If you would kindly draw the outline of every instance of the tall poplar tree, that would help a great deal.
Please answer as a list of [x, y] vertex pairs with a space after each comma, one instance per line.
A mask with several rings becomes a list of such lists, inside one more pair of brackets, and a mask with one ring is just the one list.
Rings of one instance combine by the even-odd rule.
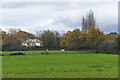
[[90, 10], [90, 11], [87, 15], [86, 17], [83, 17], [82, 22], [82, 32], [88, 33], [88, 32], [91, 28], [96, 26], [96, 22], [94, 16], [94, 14], [92, 10]]

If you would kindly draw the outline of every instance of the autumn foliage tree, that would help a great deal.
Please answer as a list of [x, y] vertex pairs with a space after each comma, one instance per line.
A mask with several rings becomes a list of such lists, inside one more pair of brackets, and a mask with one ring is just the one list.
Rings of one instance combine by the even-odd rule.
[[62, 36], [60, 44], [61, 48], [66, 48], [72, 50], [76, 50], [81, 49], [86, 47], [87, 37], [87, 33], [83, 33], [85, 32], [81, 33], [80, 29], [76, 29], [72, 31], [69, 31], [63, 35], [63, 38]]
[[115, 40], [118, 44], [118, 49], [120, 52], [120, 34], [118, 34], [115, 39]]
[[80, 37], [79, 39], [80, 33], [81, 35], [80, 29], [76, 29], [72, 31], [69, 31], [63, 35], [63, 38], [62, 36], [60, 44], [61, 48], [74, 49], [79, 49], [80, 47], [79, 43], [80, 45], [79, 41]]
[[79, 39], [80, 33], [81, 35], [80, 29], [76, 29], [70, 32], [72, 33], [69, 35], [68, 42], [69, 43], [67, 47], [69, 49], [75, 49], [73, 50], [78, 49], [80, 48], [80, 37]]
[[80, 43], [81, 49], [87, 49], [88, 48], [87, 45], [87, 40], [88, 34], [84, 32], [82, 32], [79, 37], [80, 39]]
[[21, 46], [22, 42], [28, 39], [33, 38], [34, 38], [34, 35], [26, 32], [19, 29], [9, 29], [9, 31], [8, 32], [2, 31], [2, 41], [3, 51], [4, 49], [7, 50], [16, 50], [21, 48]]
[[101, 31], [99, 30], [101, 29], [97, 28], [94, 27], [90, 29], [88, 33], [82, 32], [78, 29], [72, 30], [74, 31], [69, 31], [63, 35], [63, 38], [62, 36], [60, 44], [62, 48], [75, 49], [73, 50], [78, 49], [85, 49], [89, 48], [92, 49], [96, 49], [98, 45], [102, 42], [107, 39], [105, 34]]
[[60, 47], [62, 48], [66, 48], [69, 44], [70, 43], [69, 40], [70, 36], [72, 32], [70, 31], [66, 32], [61, 38]]
[[99, 28], [94, 28], [94, 27], [90, 29], [88, 33], [87, 39], [87, 43], [89, 47], [90, 48], [94, 48], [92, 49], [96, 48], [96, 45], [100, 45], [98, 44], [105, 40], [105, 35], [102, 30], [101, 32]]

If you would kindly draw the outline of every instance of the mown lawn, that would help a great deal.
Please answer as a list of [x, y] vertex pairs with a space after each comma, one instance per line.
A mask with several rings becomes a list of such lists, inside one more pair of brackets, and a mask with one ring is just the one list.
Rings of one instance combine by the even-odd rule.
[[[3, 78], [117, 78], [118, 76], [118, 55], [106, 54], [92, 54], [88, 53], [84, 54], [83, 52], [74, 51], [66, 52], [55, 51], [51, 51], [51, 53], [55, 53], [60, 52], [57, 54], [52, 54], [44, 55], [40, 55], [41, 51], [24, 51], [27, 55], [8, 56], [9, 53], [12, 53], [10, 52], [3, 52], [4, 54], [8, 54], [7, 55], [2, 57], [3, 71]], [[63, 53], [74, 53], [72, 54], [61, 54]], [[77, 54], [74, 54], [75, 53]]]

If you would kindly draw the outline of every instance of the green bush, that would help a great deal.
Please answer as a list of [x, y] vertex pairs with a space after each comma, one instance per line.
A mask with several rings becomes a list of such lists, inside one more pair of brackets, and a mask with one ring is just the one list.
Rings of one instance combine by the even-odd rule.
[[100, 44], [98, 47], [98, 51], [101, 52], [109, 54], [112, 54], [117, 53], [118, 49], [118, 45], [115, 41], [111, 40], [107, 40], [109, 41], [104, 41], [101, 43]]

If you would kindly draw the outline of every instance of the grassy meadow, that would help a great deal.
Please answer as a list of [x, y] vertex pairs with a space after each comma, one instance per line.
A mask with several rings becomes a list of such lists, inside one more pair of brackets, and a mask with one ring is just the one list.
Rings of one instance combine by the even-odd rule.
[[[2, 73], [3, 78], [117, 78], [118, 76], [118, 55], [108, 54], [101, 54], [103, 53], [95, 54], [90, 52], [84, 53], [81, 51], [63, 51], [65, 52], [57, 51], [49, 51], [47, 52], [51, 54], [43, 55], [40, 54], [45, 52], [47, 51], [45, 51], [3, 51], [4, 56], [2, 58], [3, 72]], [[25, 55], [20, 55], [12, 56], [8, 54], [13, 53], [14, 53], [17, 52], [21, 52], [27, 54]]]

